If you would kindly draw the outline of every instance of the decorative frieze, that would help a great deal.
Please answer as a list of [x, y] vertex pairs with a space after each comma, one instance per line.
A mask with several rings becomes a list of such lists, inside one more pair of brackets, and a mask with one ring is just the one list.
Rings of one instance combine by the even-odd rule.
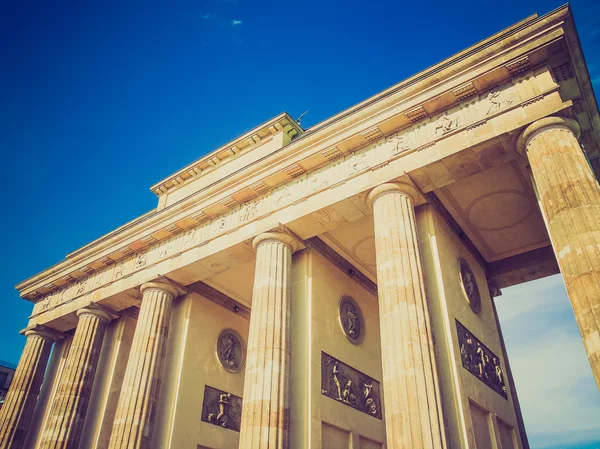
[[477, 92], [472, 82], [468, 82], [463, 84], [452, 90], [452, 93], [456, 96], [457, 101], [461, 101], [476, 94]]
[[421, 105], [419, 105], [404, 112], [403, 115], [404, 115], [413, 123], [418, 121], [424, 118], [428, 115], [427, 113]]
[[254, 191], [257, 195], [261, 195], [267, 193], [271, 188], [270, 186], [265, 183], [261, 181], [260, 181], [251, 185], [249, 188]]
[[242, 398], [222, 390], [205, 385], [201, 419], [202, 422], [209, 423], [227, 429], [240, 432], [242, 405]]
[[381, 138], [383, 135], [382, 131], [376, 126], [363, 131], [361, 134], [362, 137], [369, 142], [372, 142]]
[[531, 68], [530, 58], [526, 55], [509, 62], [504, 66], [509, 72], [511, 76], [515, 76], [528, 70]]
[[306, 171], [300, 164], [294, 164], [284, 169], [285, 173], [292, 178], [295, 178], [307, 172]]
[[497, 393], [506, 399], [508, 398], [504, 377], [499, 358], [457, 320], [455, 320], [457, 331], [461, 357], [463, 367]]
[[239, 204], [237, 200], [230, 196], [229, 196], [218, 202], [222, 205], [229, 209], [232, 209], [238, 206]]
[[356, 369], [321, 351], [321, 394], [376, 418], [382, 419], [380, 399], [380, 383], [369, 376]]
[[[521, 98], [515, 86], [509, 83], [482, 95], [473, 95], [456, 107], [437, 116], [425, 118], [428, 114], [420, 105], [402, 113], [414, 121], [422, 120], [386, 138], [382, 137], [362, 148], [345, 155], [336, 147], [330, 147], [320, 153], [332, 162], [306, 173], [300, 164], [288, 167], [291, 180], [274, 188], [263, 181], [256, 182], [247, 187], [261, 197], [241, 205], [230, 196], [221, 202], [228, 210], [218, 217], [214, 217], [202, 211], [195, 212], [185, 219], [197, 223], [194, 228], [187, 228], [186, 232], [175, 223], [162, 229], [167, 232], [162, 236], [160, 231], [152, 233], [155, 243], [147, 237], [142, 239], [140, 247], [134, 248], [135, 243], [121, 248], [108, 256], [117, 263], [106, 266], [99, 266], [99, 271], [107, 270], [96, 282], [86, 282], [82, 280], [98, 271], [89, 265], [61, 278], [66, 282], [52, 287], [53, 299], [48, 301], [48, 290], [33, 292], [29, 299], [41, 297], [34, 308], [35, 315], [103, 286], [99, 280], [106, 285], [182, 252], [195, 248], [254, 220], [259, 220], [284, 207], [296, 204], [301, 200], [329, 188], [344, 185], [347, 180], [375, 167], [384, 167], [386, 162], [414, 151], [420, 151], [430, 147], [458, 131], [478, 125], [509, 109], [522, 105], [529, 98]], [[534, 81], [529, 79], [521, 82], [530, 84]], [[76, 282], [76, 278], [84, 278]]]
[[337, 147], [333, 147], [322, 151], [321, 154], [323, 156], [329, 160], [333, 160], [338, 158], [342, 156], [343, 154]]

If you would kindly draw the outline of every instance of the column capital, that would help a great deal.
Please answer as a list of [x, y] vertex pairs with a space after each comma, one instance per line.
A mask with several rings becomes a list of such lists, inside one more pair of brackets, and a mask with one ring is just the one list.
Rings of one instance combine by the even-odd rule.
[[414, 204], [419, 198], [420, 194], [417, 188], [409, 184], [393, 182], [389, 182], [380, 185], [374, 188], [368, 193], [367, 197], [367, 201], [368, 205], [372, 208], [375, 199], [381, 195], [390, 193], [394, 192], [401, 193], [409, 197]]
[[52, 343], [62, 338], [63, 334], [48, 327], [39, 324], [37, 325], [29, 326], [19, 332], [19, 333], [28, 337], [32, 335], [36, 335]]
[[290, 247], [293, 253], [299, 249], [299, 242], [295, 238], [290, 235], [280, 232], [267, 232], [260, 234], [253, 239], [252, 245], [255, 251], [261, 243], [269, 241], [277, 241], [286, 245]]
[[148, 282], [143, 283], [140, 287], [140, 290], [143, 295], [146, 290], [159, 290], [167, 293], [171, 295], [173, 299], [185, 294], [187, 292], [184, 288], [165, 277], [161, 276], [156, 279]]
[[76, 314], [79, 318], [83, 315], [92, 315], [98, 318], [107, 323], [118, 317], [115, 313], [104, 307], [98, 304], [92, 302], [87, 306], [77, 310]]
[[527, 157], [526, 150], [529, 143], [533, 138], [541, 133], [554, 129], [568, 129], [573, 133], [576, 139], [579, 139], [581, 132], [580, 124], [575, 120], [570, 118], [555, 116], [549, 116], [536, 121], [527, 126], [517, 139], [516, 145], [518, 153], [523, 157]]

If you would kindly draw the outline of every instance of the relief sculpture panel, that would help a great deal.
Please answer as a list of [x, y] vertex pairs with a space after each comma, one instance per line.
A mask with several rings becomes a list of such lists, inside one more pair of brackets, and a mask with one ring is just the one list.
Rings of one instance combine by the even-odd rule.
[[507, 400], [507, 391], [499, 358], [481, 342], [456, 319], [456, 325], [462, 363], [463, 367], [497, 393]]
[[242, 398], [227, 392], [205, 385], [204, 396], [202, 410], [201, 421], [239, 432], [240, 430], [242, 407]]
[[321, 393], [326, 396], [355, 409], [379, 419], [382, 419], [380, 399], [380, 383], [372, 378], [329, 355], [322, 351], [321, 363], [322, 361], [321, 374]]

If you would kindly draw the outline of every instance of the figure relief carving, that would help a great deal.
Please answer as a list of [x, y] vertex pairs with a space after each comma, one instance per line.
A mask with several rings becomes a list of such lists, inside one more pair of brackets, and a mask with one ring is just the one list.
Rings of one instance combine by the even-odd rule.
[[327, 354], [322, 351], [321, 370], [321, 393], [326, 396], [362, 412], [382, 420], [380, 402], [380, 389], [379, 382], [372, 379], [372, 378]]
[[243, 223], [247, 222], [255, 218], [258, 214], [258, 210], [259, 200], [249, 201], [244, 204], [241, 209], [240, 214], [240, 222]]
[[309, 190], [311, 193], [329, 186], [330, 183], [328, 170], [323, 170], [313, 174], [309, 179]]
[[364, 339], [365, 331], [364, 318], [361, 309], [353, 298], [349, 296], [342, 296], [339, 302], [338, 313], [340, 324], [344, 333], [349, 341], [354, 344], [360, 344]]
[[240, 430], [242, 405], [242, 398], [227, 392], [205, 385], [203, 404], [202, 408], [201, 421], [215, 425], [225, 429], [233, 430], [237, 432], [241, 431]]
[[367, 150], [359, 154], [355, 153], [350, 157], [349, 164], [349, 174], [354, 174], [366, 169], [369, 167], [369, 163], [368, 159], [369, 153]]
[[392, 144], [392, 154], [397, 155], [409, 149], [413, 148], [412, 138], [409, 132], [401, 134], [397, 133], [392, 136], [388, 137], [388, 142]]
[[126, 261], [120, 261], [115, 264], [113, 275], [113, 280], [117, 280], [123, 277], [124, 275], [124, 267], [126, 263]]
[[107, 269], [101, 270], [103, 271], [98, 272], [94, 275], [93, 282], [93, 288], [95, 289], [101, 287], [105, 282], [105, 280]]
[[273, 194], [273, 201], [274, 207], [284, 206], [292, 201], [292, 195], [289, 184], [284, 186], [277, 190]]
[[147, 252], [145, 251], [138, 254], [137, 254], [135, 259], [134, 270], [140, 269], [146, 266], [147, 262]]
[[84, 279], [79, 281], [75, 284], [75, 296], [77, 296], [83, 294], [86, 288], [87, 280], [88, 279]]
[[443, 135], [458, 128], [459, 126], [459, 117], [455, 115], [449, 115], [448, 111], [447, 111], [439, 117], [435, 122], [435, 135]]
[[460, 257], [458, 261], [459, 275], [459, 280], [468, 303], [473, 312], [479, 313], [481, 309], [481, 297], [475, 276], [470, 266], [466, 260]]
[[196, 228], [193, 228], [188, 230], [184, 233], [183, 242], [183, 250], [189, 249], [190, 248], [194, 246], [194, 240], [196, 232]]
[[507, 400], [507, 391], [499, 358], [481, 342], [456, 319], [456, 324], [460, 348], [462, 364], [464, 368]]
[[490, 115], [492, 113], [500, 110], [513, 104], [514, 102], [514, 96], [505, 91], [497, 89], [495, 89], [487, 94], [485, 101], [487, 106], [487, 110], [486, 115]]
[[219, 336], [217, 340], [217, 354], [220, 362], [224, 369], [230, 372], [239, 372], [244, 366], [246, 350], [243, 338], [235, 331], [231, 329], [225, 329]]
[[212, 229], [211, 231], [211, 235], [214, 236], [218, 235], [225, 232], [227, 230], [228, 226], [228, 220], [229, 216], [227, 215], [222, 215], [214, 220], [211, 224]]

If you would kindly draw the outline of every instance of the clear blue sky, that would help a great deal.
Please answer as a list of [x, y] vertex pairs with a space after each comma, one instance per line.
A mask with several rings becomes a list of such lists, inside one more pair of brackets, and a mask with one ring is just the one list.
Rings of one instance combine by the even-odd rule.
[[[310, 126], [376, 93], [531, 14], [543, 14], [561, 5], [561, 1], [528, 1], [398, 2], [349, 1], [261, 2], [244, 0], [160, 2], [96, 1], [0, 1], [0, 148], [2, 152], [2, 216], [0, 233], [5, 241], [0, 262], [0, 292], [4, 317], [0, 332], [0, 358], [17, 363], [24, 341], [16, 332], [25, 326], [32, 306], [18, 297], [13, 285], [61, 260], [68, 253], [156, 206], [156, 199], [148, 188], [155, 182], [256, 125], [285, 110], [296, 117], [308, 109], [303, 125]], [[600, 4], [595, 0], [580, 0], [572, 5], [596, 92], [600, 91]]]

